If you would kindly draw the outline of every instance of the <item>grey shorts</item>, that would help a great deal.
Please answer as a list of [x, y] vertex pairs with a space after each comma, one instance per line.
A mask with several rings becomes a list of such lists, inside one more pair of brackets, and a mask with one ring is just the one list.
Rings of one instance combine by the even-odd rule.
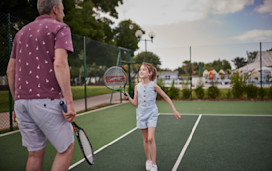
[[22, 142], [23, 146], [27, 147], [28, 151], [36, 151], [44, 149], [46, 144], [47, 138], [50, 142], [56, 149], [60, 153], [65, 152], [70, 145], [74, 142], [74, 138], [73, 129], [71, 123], [67, 122], [62, 114], [61, 107], [59, 103], [61, 99], [53, 99], [55, 100], [47, 99], [23, 99], [19, 100], [16, 100], [14, 106], [19, 128], [22, 136]]

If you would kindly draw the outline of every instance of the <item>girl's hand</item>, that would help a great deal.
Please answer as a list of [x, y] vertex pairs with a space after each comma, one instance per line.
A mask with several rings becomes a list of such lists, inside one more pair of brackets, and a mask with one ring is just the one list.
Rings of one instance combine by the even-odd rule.
[[178, 111], [175, 111], [173, 112], [176, 118], [177, 119], [181, 120], [181, 116]]
[[[125, 93], [122, 93], [122, 99], [125, 99], [126, 100], [130, 97], [128, 93], [127, 92], [123, 92]], [[126, 95], [125, 96], [125, 94], [126, 94]]]

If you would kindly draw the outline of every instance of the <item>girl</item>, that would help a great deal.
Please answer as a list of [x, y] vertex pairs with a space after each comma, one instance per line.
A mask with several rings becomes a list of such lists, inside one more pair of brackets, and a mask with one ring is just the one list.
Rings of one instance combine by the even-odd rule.
[[135, 86], [134, 93], [134, 100], [127, 94], [127, 99], [133, 106], [137, 107], [136, 111], [137, 119], [137, 128], [142, 130], [144, 148], [147, 160], [146, 163], [146, 170], [157, 171], [158, 169], [156, 163], [156, 147], [154, 135], [155, 135], [155, 129], [157, 124], [158, 114], [158, 109], [156, 105], [156, 98], [157, 92], [168, 102], [172, 109], [174, 114], [177, 119], [181, 119], [180, 114], [176, 110], [171, 100], [165, 93], [157, 84], [153, 82], [156, 78], [157, 72], [155, 67], [148, 63], [143, 63], [140, 68], [139, 75], [141, 82]]

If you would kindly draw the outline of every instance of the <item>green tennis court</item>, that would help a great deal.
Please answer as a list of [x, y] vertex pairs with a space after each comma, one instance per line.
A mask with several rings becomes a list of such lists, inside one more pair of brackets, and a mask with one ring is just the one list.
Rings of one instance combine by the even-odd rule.
[[[272, 101], [257, 102], [243, 101], [230, 102], [192, 101], [179, 101], [173, 102], [182, 115], [182, 120], [177, 120], [170, 114], [171, 110], [166, 102], [160, 101], [156, 104], [158, 105], [160, 114], [156, 131], [157, 157], [157, 163], [160, 170], [268, 170], [272, 170]], [[86, 130], [94, 148], [95, 152], [95, 165], [89, 166], [84, 160], [77, 143], [76, 144], [70, 170], [145, 170], [145, 156], [143, 148], [141, 131], [135, 129], [136, 124], [135, 115], [135, 108], [128, 103], [97, 111], [86, 113], [76, 118], [77, 123]], [[21, 138], [19, 133], [15, 133], [8, 135], [1, 135], [0, 140], [1, 155], [0, 162], [0, 170], [24, 170], [27, 157], [27, 152], [25, 148], [21, 146]], [[44, 170], [49, 170], [55, 155], [55, 151], [52, 146], [48, 143], [45, 155], [44, 166]]]

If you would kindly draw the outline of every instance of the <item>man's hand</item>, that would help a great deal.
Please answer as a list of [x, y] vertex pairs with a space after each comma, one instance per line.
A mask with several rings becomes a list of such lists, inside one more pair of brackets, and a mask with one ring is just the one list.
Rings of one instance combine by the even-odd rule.
[[66, 114], [63, 110], [62, 113], [63, 115], [66, 120], [71, 123], [75, 121], [76, 113], [73, 106], [72, 105], [70, 106], [71, 105], [67, 106], [67, 112]]

